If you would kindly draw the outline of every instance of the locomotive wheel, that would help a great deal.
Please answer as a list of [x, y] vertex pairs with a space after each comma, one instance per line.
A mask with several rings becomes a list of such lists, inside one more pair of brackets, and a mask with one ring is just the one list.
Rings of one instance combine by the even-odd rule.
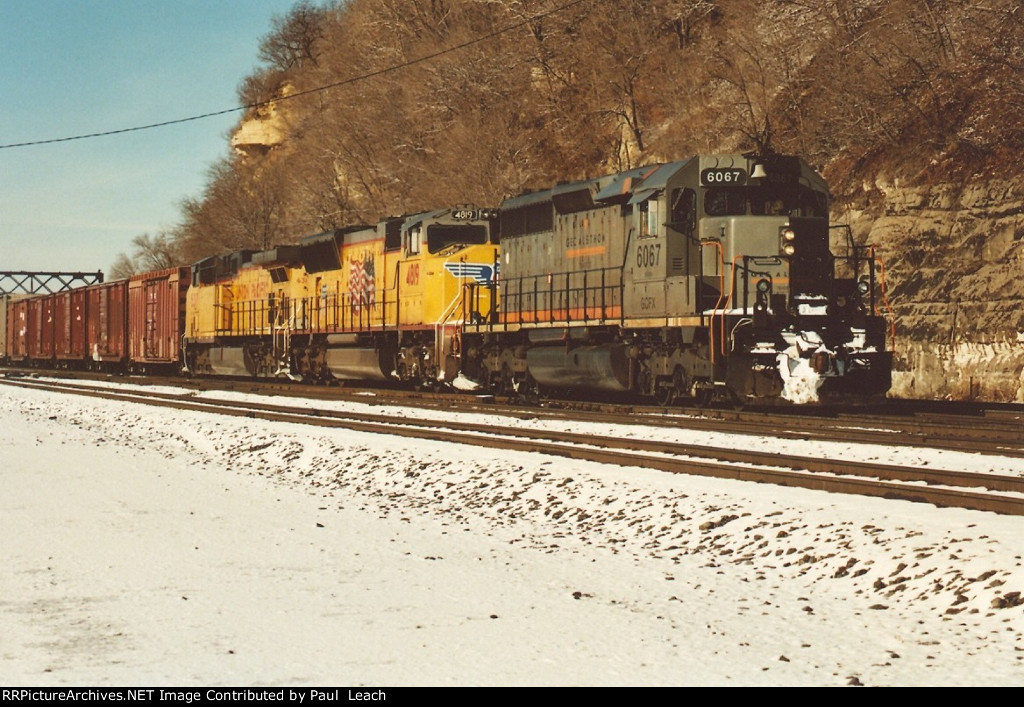
[[708, 407], [714, 399], [714, 390], [711, 388], [695, 386], [691, 393], [696, 407], [702, 409]]
[[671, 377], [666, 384], [663, 380], [663, 386], [656, 390], [656, 396], [660, 405], [667, 407], [671, 405], [675, 402], [679, 395], [683, 394], [686, 389], [685, 375], [683, 370], [680, 366], [676, 366]]
[[736, 393], [730, 388], [728, 391], [730, 401], [734, 410], [741, 411], [745, 409], [747, 405], [747, 400], [742, 396]]
[[502, 366], [501, 374], [496, 384], [497, 390], [502, 394], [512, 396], [516, 394], [516, 387], [514, 383], [513, 376], [511, 368], [506, 364]]
[[671, 406], [676, 398], [676, 391], [674, 385], [664, 385], [657, 388], [655, 395], [658, 404], [665, 407]]
[[518, 394], [520, 399], [525, 403], [529, 405], [540, 405], [542, 394], [540, 386], [528, 373], [526, 379], [519, 385]]

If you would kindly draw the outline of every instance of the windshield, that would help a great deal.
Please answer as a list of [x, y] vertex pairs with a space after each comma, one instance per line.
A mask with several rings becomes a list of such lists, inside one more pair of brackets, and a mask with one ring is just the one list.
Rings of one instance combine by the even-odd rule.
[[795, 189], [791, 187], [765, 186], [749, 187], [713, 188], [706, 190], [704, 201], [704, 211], [709, 216], [766, 215], [776, 215], [814, 217], [823, 217], [827, 215], [827, 204], [825, 195], [806, 188]]
[[460, 245], [483, 244], [487, 243], [487, 225], [456, 225], [434, 224], [427, 227], [427, 243], [429, 252], [436, 253], [452, 245]]

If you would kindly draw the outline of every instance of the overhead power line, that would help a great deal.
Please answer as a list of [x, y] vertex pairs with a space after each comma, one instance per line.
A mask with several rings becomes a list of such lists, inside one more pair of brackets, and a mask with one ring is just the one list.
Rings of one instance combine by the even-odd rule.
[[7, 149], [75, 141], [142, 131], [195, 121], [227, 114], [254, 109], [267, 105], [327, 91], [334, 88], [359, 82], [397, 71], [411, 66], [418, 65], [521, 28], [535, 21], [558, 13], [589, 0], [570, 0], [570, 1], [544, 12], [539, 13], [505, 27], [448, 48], [423, 56], [367, 73], [273, 99], [201, 114], [149, 124], [118, 129], [71, 136], [0, 145], [0, 149]]

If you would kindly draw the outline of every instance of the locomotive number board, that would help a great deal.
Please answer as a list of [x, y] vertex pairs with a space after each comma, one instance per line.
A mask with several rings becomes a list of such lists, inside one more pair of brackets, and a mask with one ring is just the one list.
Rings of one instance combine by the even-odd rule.
[[707, 186], [732, 185], [741, 185], [746, 183], [747, 179], [747, 174], [745, 170], [741, 168], [708, 168], [701, 171], [700, 178], [702, 185]]

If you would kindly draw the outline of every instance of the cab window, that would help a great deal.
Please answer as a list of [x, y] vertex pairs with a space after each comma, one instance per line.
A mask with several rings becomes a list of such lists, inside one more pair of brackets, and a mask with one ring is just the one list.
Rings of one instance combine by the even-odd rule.
[[641, 202], [638, 206], [638, 216], [641, 236], [654, 237], [658, 235], [659, 229], [659, 200], [651, 198]]
[[705, 213], [710, 216], [721, 216], [746, 215], [746, 200], [742, 191], [737, 189], [713, 188], [707, 190], [705, 194], [704, 207]]
[[691, 189], [676, 188], [672, 193], [670, 222], [673, 229], [692, 237], [696, 226], [696, 193]]
[[417, 226], [405, 232], [404, 239], [404, 247], [406, 255], [415, 255], [420, 253], [421, 247], [421, 228]]
[[430, 253], [436, 253], [452, 245], [462, 245], [483, 244], [487, 243], [487, 226], [480, 224], [472, 224], [453, 225], [445, 224], [433, 224], [427, 227], [427, 245]]

